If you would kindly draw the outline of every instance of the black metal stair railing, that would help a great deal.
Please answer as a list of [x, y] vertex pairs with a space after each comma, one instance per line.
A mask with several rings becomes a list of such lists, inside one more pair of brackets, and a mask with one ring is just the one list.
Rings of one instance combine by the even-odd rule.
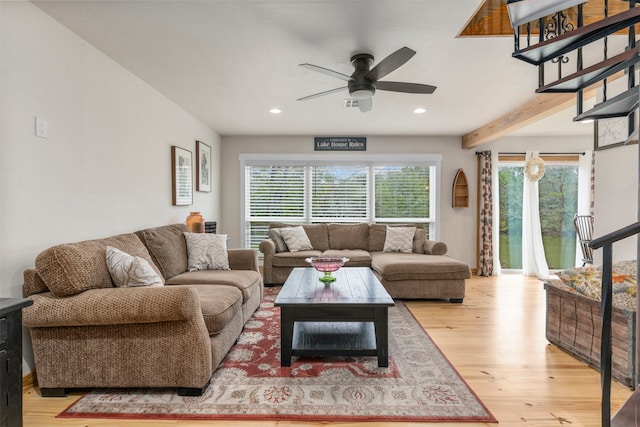
[[611, 423], [611, 412], [610, 408], [611, 392], [611, 380], [612, 346], [611, 339], [612, 333], [611, 329], [612, 313], [612, 247], [615, 242], [640, 233], [640, 221], [593, 240], [588, 245], [593, 249], [603, 248], [602, 286], [601, 297], [601, 323], [602, 327], [601, 338], [600, 359], [602, 398], [602, 427], [610, 427]]

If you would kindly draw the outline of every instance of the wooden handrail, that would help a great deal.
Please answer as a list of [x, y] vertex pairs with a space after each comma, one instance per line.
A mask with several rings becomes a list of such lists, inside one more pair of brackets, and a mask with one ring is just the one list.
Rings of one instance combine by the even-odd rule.
[[631, 236], [640, 232], [640, 221], [617, 230], [593, 240], [588, 245], [593, 249], [598, 249], [609, 243], [613, 243]]

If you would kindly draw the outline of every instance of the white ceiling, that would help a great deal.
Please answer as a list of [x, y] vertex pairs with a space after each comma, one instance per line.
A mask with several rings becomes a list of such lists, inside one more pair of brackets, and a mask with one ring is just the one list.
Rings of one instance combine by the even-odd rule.
[[[482, 0], [196, 0], [152, 1], [33, 1], [37, 6], [160, 92], [223, 135], [241, 134], [390, 135], [463, 135], [502, 115], [532, 97], [537, 84], [537, 68], [511, 58], [514, 40], [510, 37], [456, 38]], [[297, 98], [342, 86], [343, 81], [299, 67], [299, 63], [310, 63], [351, 75], [350, 55], [361, 52], [372, 53], [378, 61], [404, 45], [418, 52], [410, 61], [383, 79], [437, 85], [438, 89], [431, 95], [402, 94], [378, 91], [373, 98], [373, 111], [366, 113], [344, 106], [347, 91], [301, 102]], [[520, 135], [551, 134], [591, 134], [591, 127], [572, 123], [573, 111], [569, 111], [518, 131]], [[419, 105], [429, 110], [420, 116], [411, 112]], [[282, 108], [283, 114], [273, 116], [268, 110], [273, 107]]]

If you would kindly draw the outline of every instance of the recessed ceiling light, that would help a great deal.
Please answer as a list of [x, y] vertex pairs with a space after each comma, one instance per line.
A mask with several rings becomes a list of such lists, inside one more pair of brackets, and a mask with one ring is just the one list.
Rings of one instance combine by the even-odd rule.
[[427, 111], [426, 108], [422, 107], [420, 107], [416, 108], [413, 112], [416, 114], [422, 114], [426, 112]]
[[277, 108], [271, 108], [269, 111], [270, 113], [275, 114], [279, 114], [283, 111], [281, 109]]

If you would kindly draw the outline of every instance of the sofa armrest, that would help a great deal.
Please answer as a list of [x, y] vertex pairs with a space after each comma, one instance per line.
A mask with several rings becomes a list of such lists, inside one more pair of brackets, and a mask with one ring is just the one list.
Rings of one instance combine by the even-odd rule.
[[266, 239], [262, 241], [261, 241], [259, 245], [259, 250], [263, 253], [265, 257], [268, 256], [274, 256], [272, 255], [276, 253], [276, 246], [274, 241], [270, 239]]
[[275, 242], [271, 239], [266, 239], [261, 241], [259, 245], [259, 249], [263, 254], [263, 267], [262, 272], [263, 280], [265, 284], [274, 284], [274, 276], [272, 262], [273, 264], [273, 258], [276, 253], [276, 247]]
[[256, 250], [250, 249], [229, 249], [228, 252], [229, 261], [229, 265], [232, 270], [251, 270], [259, 272], [258, 254]]
[[432, 255], [445, 255], [448, 249], [446, 244], [444, 242], [431, 240], [426, 240], [424, 247], [424, 253]]
[[187, 320], [202, 317], [199, 298], [196, 290], [187, 286], [108, 288], [86, 290], [73, 296], [59, 297], [49, 292], [29, 296], [35, 303], [23, 310], [23, 324], [27, 327], [48, 327], [104, 325], [150, 323]]

